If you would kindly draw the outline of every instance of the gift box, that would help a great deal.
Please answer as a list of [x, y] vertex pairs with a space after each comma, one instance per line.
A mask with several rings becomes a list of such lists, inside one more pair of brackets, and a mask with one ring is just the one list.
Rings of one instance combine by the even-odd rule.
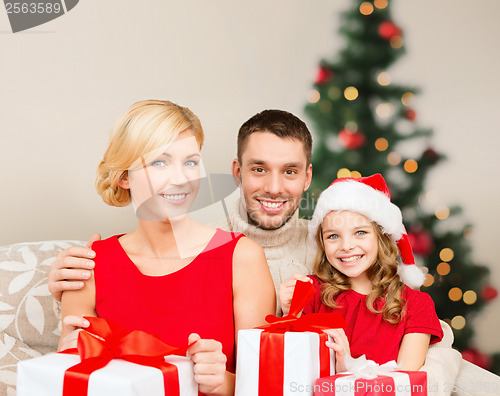
[[329, 339], [322, 329], [345, 327], [345, 322], [339, 314], [313, 314], [297, 317], [305, 305], [314, 294], [314, 287], [308, 282], [297, 282], [291, 304], [289, 315], [279, 318], [271, 314], [265, 319], [269, 324], [256, 329], [240, 330], [238, 334], [238, 343], [236, 369], [236, 396], [271, 396], [288, 395], [313, 396], [312, 390], [315, 379], [335, 373], [335, 359], [334, 352], [324, 344]]
[[374, 362], [369, 360], [368, 361], [364, 355], [356, 359], [349, 357], [346, 358], [346, 366], [349, 372], [339, 374], [327, 377], [317, 379], [314, 384], [314, 396], [321, 396], [330, 395], [341, 396], [427, 396], [427, 373], [418, 371], [407, 371], [397, 370], [397, 365], [395, 361], [389, 362], [383, 365], [379, 365]]
[[175, 355], [185, 354], [187, 347], [177, 348], [167, 345], [156, 337], [141, 331], [129, 332], [114, 322], [99, 318], [85, 317], [91, 324], [86, 330], [79, 333], [77, 349], [47, 355], [18, 363], [17, 388], [17, 396], [107, 396], [111, 395], [130, 396], [198, 396], [198, 384], [194, 381], [193, 364], [187, 357]]
[[[170, 396], [165, 394], [163, 374], [159, 369], [129, 362], [119, 359], [113, 359], [104, 368], [97, 370], [90, 374], [87, 392], [89, 396], [108, 396], [112, 395], [129, 396]], [[62, 396], [65, 370], [81, 362], [80, 357], [76, 355], [56, 353], [52, 353], [36, 358], [18, 362], [17, 391], [17, 396]], [[165, 358], [166, 362], [175, 365], [178, 371], [179, 394], [183, 396], [198, 396], [198, 386], [193, 377], [193, 364], [191, 360], [185, 357], [172, 355]]]

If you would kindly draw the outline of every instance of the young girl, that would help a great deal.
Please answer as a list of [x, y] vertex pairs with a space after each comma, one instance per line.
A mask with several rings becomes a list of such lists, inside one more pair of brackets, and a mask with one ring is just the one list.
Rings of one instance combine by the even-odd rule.
[[[424, 363], [429, 343], [439, 342], [443, 335], [432, 300], [428, 294], [410, 288], [420, 287], [426, 277], [416, 266], [402, 221], [401, 210], [391, 202], [386, 182], [380, 174], [362, 178], [338, 178], [321, 194], [309, 227], [310, 236], [315, 238], [319, 249], [314, 269], [315, 276], [294, 275], [280, 286], [279, 296], [284, 315], [288, 312], [295, 283], [298, 279], [311, 281], [316, 289], [316, 295], [304, 309], [303, 314], [314, 313], [341, 312], [348, 326], [345, 330], [326, 330], [334, 339], [326, 344], [336, 351], [336, 367], [338, 372], [345, 371], [344, 356], [358, 357], [365, 354], [367, 358], [381, 364], [391, 360], [397, 360], [403, 370], [419, 370]], [[398, 252], [402, 262], [398, 263]]]
[[190, 218], [188, 212], [198, 192], [200, 179], [203, 175], [200, 151], [203, 141], [203, 130], [197, 117], [188, 109], [167, 101], [149, 100], [138, 102], [130, 107], [111, 130], [108, 148], [98, 168], [96, 183], [97, 191], [106, 203], [113, 206], [124, 206], [133, 201], [138, 219], [138, 227], [134, 231], [94, 243], [92, 249], [96, 252], [94, 273], [81, 290], [64, 292], [62, 299], [63, 326], [59, 350], [76, 346], [77, 332], [88, 325], [80, 315], [98, 316], [113, 320], [129, 330], [142, 330], [155, 335], [170, 345], [179, 346], [194, 344], [187, 350], [194, 363], [195, 378], [203, 394], [234, 394], [234, 363], [235, 335], [239, 329], [250, 328], [263, 324], [265, 316], [275, 310], [275, 292], [262, 248], [241, 234], [234, 234], [200, 224]]

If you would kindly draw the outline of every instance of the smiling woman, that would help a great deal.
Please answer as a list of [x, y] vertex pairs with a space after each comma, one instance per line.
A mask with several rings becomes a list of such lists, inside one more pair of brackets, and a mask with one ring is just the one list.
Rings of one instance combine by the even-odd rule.
[[[235, 347], [237, 331], [262, 325], [266, 315], [275, 311], [275, 299], [274, 288], [262, 248], [241, 234], [227, 232], [198, 223], [189, 216], [189, 211], [198, 192], [200, 179], [204, 174], [200, 153], [203, 137], [203, 130], [197, 117], [188, 109], [167, 101], [149, 100], [133, 104], [118, 121], [111, 131], [109, 145], [98, 168], [96, 187], [103, 200], [111, 206], [124, 206], [132, 202], [138, 218], [138, 227], [129, 233], [94, 242], [95, 262], [94, 272], [80, 290], [65, 290], [62, 297], [63, 330], [58, 348], [63, 349], [75, 346], [79, 330], [89, 325], [80, 315], [97, 316], [112, 320], [130, 331], [139, 330], [154, 334], [170, 345], [182, 347], [189, 344], [188, 353], [194, 363], [195, 378], [201, 392], [208, 394], [234, 394]], [[66, 252], [69, 256], [89, 257], [88, 252]]]

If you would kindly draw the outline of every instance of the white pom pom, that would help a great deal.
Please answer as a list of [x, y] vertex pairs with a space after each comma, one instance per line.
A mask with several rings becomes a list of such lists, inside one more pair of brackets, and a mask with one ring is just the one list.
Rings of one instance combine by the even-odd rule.
[[402, 282], [413, 289], [417, 289], [421, 287], [425, 279], [426, 275], [423, 269], [414, 264], [409, 265], [405, 264], [398, 264], [398, 273]]

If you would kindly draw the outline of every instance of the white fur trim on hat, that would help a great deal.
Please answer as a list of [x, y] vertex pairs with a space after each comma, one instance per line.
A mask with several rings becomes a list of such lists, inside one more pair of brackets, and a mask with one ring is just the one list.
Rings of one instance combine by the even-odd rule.
[[394, 241], [398, 241], [405, 232], [402, 220], [402, 215], [400, 209], [390, 201], [390, 199], [383, 193], [363, 183], [352, 180], [346, 180], [332, 185], [321, 193], [315, 208], [314, 214], [309, 224], [309, 235], [314, 238], [319, 227], [322, 223], [325, 216], [332, 211], [337, 211], [346, 210], [362, 214], [382, 227], [383, 233], [389, 234]]

